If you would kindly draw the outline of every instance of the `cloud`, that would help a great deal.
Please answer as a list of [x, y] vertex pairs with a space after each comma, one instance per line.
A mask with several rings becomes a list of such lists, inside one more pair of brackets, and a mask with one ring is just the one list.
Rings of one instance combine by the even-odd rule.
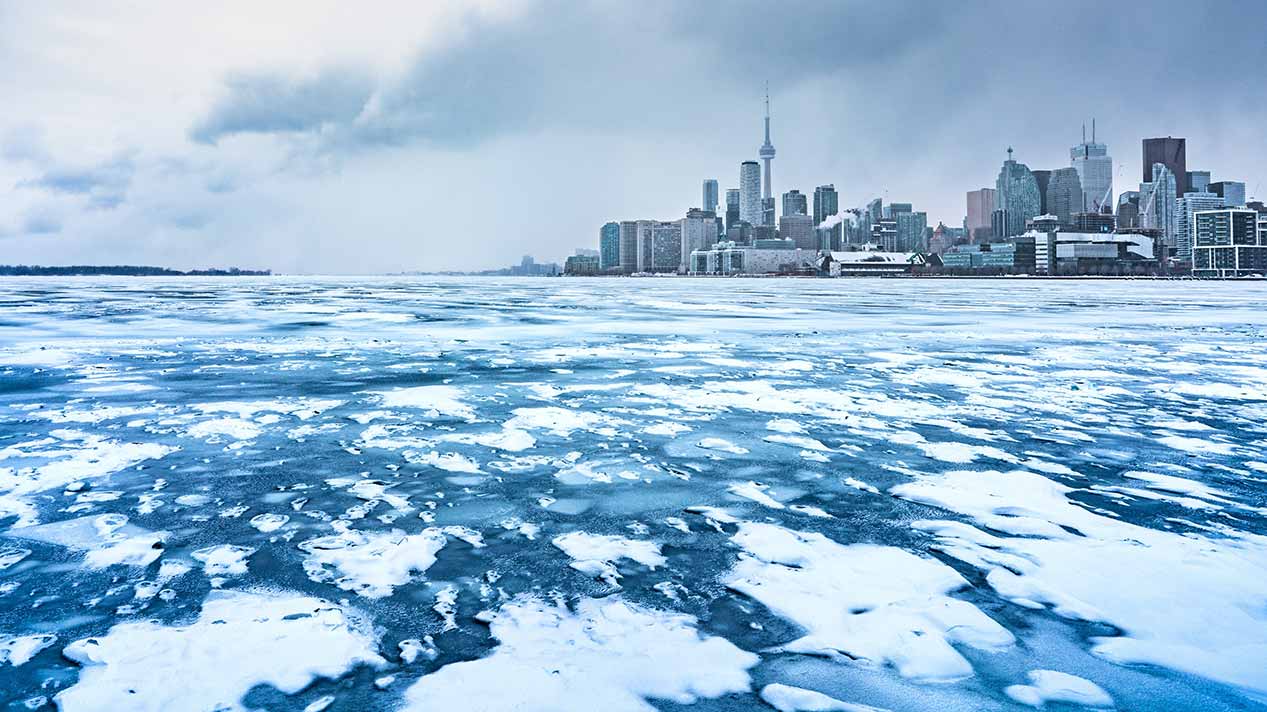
[[123, 203], [137, 167], [130, 153], [124, 153], [98, 164], [89, 166], [56, 166], [49, 168], [37, 178], [19, 183], [19, 187], [43, 189], [55, 194], [81, 196], [87, 199], [90, 206], [96, 209], [112, 209]]
[[193, 141], [212, 145], [226, 136], [249, 133], [294, 133], [320, 130], [323, 126], [345, 124], [356, 118], [369, 98], [372, 90], [372, 81], [362, 73], [345, 69], [332, 69], [307, 78], [292, 78], [271, 74], [238, 74], [227, 79], [224, 96], [188, 132]]

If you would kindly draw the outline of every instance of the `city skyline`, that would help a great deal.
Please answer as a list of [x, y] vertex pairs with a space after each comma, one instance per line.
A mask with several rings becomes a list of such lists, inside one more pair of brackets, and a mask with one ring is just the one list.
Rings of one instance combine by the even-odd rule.
[[[1143, 170], [1137, 145], [1142, 137], [1186, 136], [1189, 164], [1244, 183], [1249, 196], [1262, 198], [1265, 108], [1246, 87], [1267, 56], [1256, 29], [1267, 17], [1262, 4], [1232, 2], [1215, 10], [1163, 2], [1148, 22], [1149, 46], [1186, 44], [1184, 57], [1119, 40], [1138, 33], [1140, 19], [1085, 3], [1056, 8], [989, 3], [962, 9], [921, 4], [792, 6], [579, 5], [565, 12], [550, 2], [512, 5], [440, 3], [332, 18], [320, 8], [230, 6], [215, 12], [176, 5], [135, 17], [122, 7], [0, 5], [0, 81], [14, 106], [0, 121], [0, 250], [6, 263], [148, 263], [181, 268], [232, 264], [291, 272], [477, 269], [514, 262], [524, 252], [555, 260], [592, 241], [595, 227], [618, 215], [679, 216], [698, 204], [700, 179], [718, 177], [721, 196], [733, 184], [739, 159], [757, 160], [767, 77], [779, 151], [772, 196], [834, 183], [844, 207], [877, 198], [915, 203], [934, 224], [958, 225], [964, 217], [964, 191], [990, 186], [1008, 144], [1034, 169], [1065, 168], [1083, 123], [1097, 117], [1095, 141], [1109, 145], [1116, 193], [1134, 189]], [[657, 106], [635, 118], [618, 110], [630, 91]], [[631, 33], [645, 39], [620, 58], [600, 51], [604, 42], [628, 42]], [[195, 51], [199, 35], [231, 48], [215, 54]], [[556, 210], [560, 188], [578, 195], [567, 211]], [[755, 46], [742, 40], [759, 32], [776, 39]], [[999, 49], [995, 37], [1010, 36], [1016, 47]], [[679, 76], [710, 76], [706, 88]]]

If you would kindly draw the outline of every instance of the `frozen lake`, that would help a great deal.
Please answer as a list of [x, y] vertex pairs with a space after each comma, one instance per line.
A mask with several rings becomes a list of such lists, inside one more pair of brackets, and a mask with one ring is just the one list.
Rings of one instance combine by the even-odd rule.
[[1069, 704], [1139, 710], [1267, 710], [1267, 284], [1097, 281], [307, 278], [171, 279], [0, 280], [0, 694], [7, 709], [120, 710], [723, 710], [776, 709], [1003, 710]]

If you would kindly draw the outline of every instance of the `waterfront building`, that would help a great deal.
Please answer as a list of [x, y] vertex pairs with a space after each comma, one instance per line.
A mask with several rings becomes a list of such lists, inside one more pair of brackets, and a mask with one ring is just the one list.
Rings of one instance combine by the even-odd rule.
[[1147, 138], [1142, 140], [1142, 182], [1150, 182], [1154, 180], [1153, 165], [1162, 164], [1167, 168], [1176, 181], [1175, 191], [1176, 195], [1186, 192], [1191, 188], [1187, 184], [1186, 138], [1163, 137], [1165, 138]]
[[564, 274], [582, 276], [591, 276], [599, 274], [600, 270], [600, 257], [592, 255], [584, 255], [578, 254], [566, 258], [564, 268]]
[[600, 228], [599, 250], [600, 264], [599, 269], [605, 271], [620, 268], [620, 224], [616, 222], [608, 222]]
[[1225, 206], [1232, 207], [1246, 206], [1246, 192], [1244, 183], [1236, 181], [1217, 181], [1209, 184], [1209, 191], [1223, 198]]
[[1033, 274], [1035, 269], [1035, 238], [1022, 236], [1007, 242], [986, 243], [956, 246], [940, 256], [944, 272], [954, 274]]
[[872, 223], [870, 240], [872, 244], [878, 245], [880, 250], [890, 252], [902, 252], [899, 245], [897, 221], [889, 218], [882, 218]]
[[761, 185], [761, 170], [759, 164], [755, 161], [745, 161], [741, 164], [740, 175], [740, 190], [739, 219], [752, 225], [758, 225], [763, 224]]
[[1255, 275], [1267, 275], [1267, 231], [1264, 227], [1265, 223], [1255, 210], [1233, 207], [1204, 211], [1194, 213], [1193, 277], [1235, 277]]
[[820, 248], [812, 217], [803, 213], [789, 213], [785, 211], [780, 219], [779, 228], [779, 233], [781, 237], [792, 241], [796, 248], [810, 250], [816, 250]]
[[704, 179], [702, 187], [702, 209], [711, 212], [716, 213], [718, 206], [718, 181], [715, 179]]
[[647, 273], [661, 273], [677, 271], [681, 263], [682, 245], [682, 226], [679, 222], [639, 221], [638, 272]]
[[1055, 215], [1063, 227], [1070, 227], [1073, 221], [1072, 217], [1074, 213], [1083, 212], [1082, 205], [1084, 198], [1084, 193], [1077, 170], [1073, 168], [1061, 168], [1050, 172], [1050, 176], [1046, 190], [1045, 213]]
[[817, 251], [792, 248], [787, 240], [776, 240], [763, 241], [763, 246], [744, 246], [727, 241], [718, 243], [709, 249], [692, 251], [690, 259], [690, 273], [697, 275], [814, 274], [817, 270]]
[[626, 274], [632, 274], [639, 271], [639, 241], [640, 225], [651, 221], [620, 221], [619, 226], [619, 272]]
[[1057, 275], [1130, 275], [1153, 273], [1157, 268], [1156, 253], [1154, 248], [1155, 238], [1144, 233], [1092, 233], [1058, 232], [1041, 233], [1036, 232], [1025, 235], [1035, 240], [1035, 273]]
[[715, 213], [707, 210], [693, 209], [687, 212], [686, 217], [679, 221], [681, 228], [681, 243], [679, 271], [686, 272], [689, 268], [690, 255], [692, 251], [709, 248], [719, 240]]
[[1175, 200], [1173, 223], [1174, 221], [1176, 240], [1176, 258], [1182, 261], [1191, 261], [1193, 254], [1192, 249], [1194, 242], [1195, 221], [1194, 214], [1199, 211], [1214, 210], [1225, 206], [1223, 198], [1211, 192], [1189, 192]]
[[1002, 212], [1000, 225], [1004, 239], [1024, 233], [1026, 221], [1040, 214], [1041, 199], [1037, 182], [1027, 166], [1013, 159], [1013, 151], [1009, 146], [1007, 159], [1004, 163], [996, 180], [996, 201], [998, 208]]
[[1073, 231], [1087, 233], [1113, 233], [1117, 227], [1117, 220], [1114, 214], [1102, 212], [1080, 212], [1073, 215]]
[[798, 190], [794, 189], [784, 193], [782, 199], [783, 203], [782, 208], [782, 212], [783, 216], [794, 215], [808, 215], [808, 196], [802, 193]]
[[851, 251], [833, 251], [822, 253], [819, 262], [819, 272], [832, 277], [892, 275], [906, 274], [925, 267], [928, 262], [922, 253], [873, 250], [853, 250]]

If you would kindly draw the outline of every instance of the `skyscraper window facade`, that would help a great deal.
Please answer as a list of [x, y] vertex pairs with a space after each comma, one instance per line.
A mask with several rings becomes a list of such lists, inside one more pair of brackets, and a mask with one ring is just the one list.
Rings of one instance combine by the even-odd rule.
[[1084, 198], [1084, 193], [1077, 170], [1073, 168], [1061, 168], [1051, 172], [1047, 187], [1047, 196], [1045, 213], [1056, 216], [1061, 226], [1070, 228], [1073, 224], [1073, 214], [1083, 212], [1082, 205]]
[[606, 270], [620, 267], [620, 224], [616, 222], [607, 222], [600, 230], [600, 270]]
[[1026, 221], [1040, 214], [1041, 199], [1037, 182], [1028, 167], [1012, 159], [1012, 150], [1008, 148], [1008, 158], [1004, 163], [996, 180], [996, 201], [997, 209], [1002, 211], [1001, 237], [1006, 238], [1017, 236], [1025, 232]]
[[799, 190], [793, 189], [783, 194], [782, 201], [783, 199], [782, 213], [784, 216], [793, 215], [808, 215], [808, 196], [802, 194]]
[[740, 192], [739, 219], [752, 225], [758, 225], [763, 224], [763, 218], [761, 188], [761, 169], [757, 161], [746, 161], [741, 164], [740, 173]]
[[1187, 184], [1186, 139], [1182, 138], [1165, 137], [1142, 139], [1142, 181], [1149, 182], [1153, 180], [1153, 165], [1162, 164], [1169, 170], [1176, 182], [1176, 193], [1181, 194], [1189, 191], [1191, 187]]
[[711, 212], [716, 213], [718, 206], [718, 181], [715, 179], [704, 179], [702, 187], [702, 209]]
[[1114, 206], [1112, 193], [1113, 181], [1112, 158], [1108, 155], [1107, 146], [1095, 140], [1095, 126], [1093, 121], [1092, 138], [1089, 142], [1085, 140], [1085, 125], [1084, 129], [1084, 139], [1082, 143], [1070, 149], [1071, 165], [1077, 172], [1082, 190], [1081, 206], [1072, 212], [1112, 212]]
[[740, 190], [736, 188], [732, 189], [727, 189], [726, 196], [725, 230], [729, 231], [732, 226], [740, 220]]
[[1178, 239], [1174, 222], [1174, 207], [1177, 197], [1177, 188], [1176, 175], [1163, 163], [1153, 163], [1152, 172], [1152, 181], [1140, 185], [1140, 204], [1139, 223], [1142, 228], [1159, 230], [1168, 249], [1177, 249]]
[[1202, 211], [1213, 210], [1224, 207], [1224, 199], [1211, 192], [1189, 192], [1175, 200], [1174, 218], [1176, 241], [1176, 257], [1181, 260], [1188, 261], [1192, 259], [1195, 224], [1194, 213]]
[[[813, 221], [816, 228], [820, 226], [826, 219], [835, 215], [839, 212], [839, 197], [833, 184], [819, 186], [815, 189], [813, 203]], [[824, 242], [820, 249], [839, 250], [842, 244], [843, 228], [839, 223], [827, 229]]]

